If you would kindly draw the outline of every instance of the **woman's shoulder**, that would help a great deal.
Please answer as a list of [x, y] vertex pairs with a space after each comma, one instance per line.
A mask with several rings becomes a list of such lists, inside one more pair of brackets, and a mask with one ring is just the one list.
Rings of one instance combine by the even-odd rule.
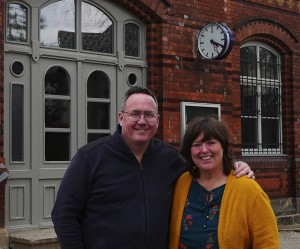
[[228, 187], [228, 188], [232, 188], [237, 189], [241, 192], [253, 193], [262, 192], [264, 191], [262, 189], [256, 180], [247, 178], [248, 177], [244, 176], [238, 178], [235, 176], [231, 174], [232, 175], [229, 175], [227, 183]]
[[189, 171], [187, 171], [183, 173], [178, 179], [178, 181], [188, 181], [192, 179], [193, 177]]

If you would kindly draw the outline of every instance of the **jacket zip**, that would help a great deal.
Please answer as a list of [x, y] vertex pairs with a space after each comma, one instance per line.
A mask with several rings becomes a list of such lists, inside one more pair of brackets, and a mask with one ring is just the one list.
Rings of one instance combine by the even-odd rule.
[[144, 231], [144, 235], [143, 244], [141, 249], [142, 249], [146, 248], [147, 242], [148, 227], [147, 212], [147, 201], [146, 195], [147, 195], [145, 186], [144, 175], [144, 171], [141, 163], [140, 165], [140, 175], [142, 187], [142, 194], [144, 210], [144, 225], [145, 223]]

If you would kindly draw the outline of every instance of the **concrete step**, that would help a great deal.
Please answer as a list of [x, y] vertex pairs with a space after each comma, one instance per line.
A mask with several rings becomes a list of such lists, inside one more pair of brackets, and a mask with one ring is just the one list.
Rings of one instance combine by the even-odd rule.
[[285, 215], [276, 216], [277, 221], [278, 225], [291, 225], [300, 224], [300, 215], [298, 212], [297, 214], [293, 214]]
[[57, 237], [55, 233], [53, 228], [47, 228], [49, 229], [32, 230], [28, 230], [9, 234], [9, 248], [12, 249], [61, 249], [58, 242]]

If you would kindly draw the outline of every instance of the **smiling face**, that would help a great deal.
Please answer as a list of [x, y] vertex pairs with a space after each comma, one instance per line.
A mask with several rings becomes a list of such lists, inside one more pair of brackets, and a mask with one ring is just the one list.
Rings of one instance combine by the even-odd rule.
[[149, 95], [141, 93], [137, 93], [129, 96], [124, 105], [123, 112], [119, 112], [119, 122], [122, 127], [122, 132], [121, 134], [124, 140], [130, 148], [142, 147], [140, 149], [147, 147], [151, 138], [155, 135], [159, 124], [159, 115], [157, 115], [157, 119], [153, 122], [149, 123], [145, 118], [144, 114], [140, 116], [140, 118], [136, 121], [132, 121], [129, 115], [132, 111], [140, 112], [144, 113], [151, 112], [157, 113], [157, 105], [153, 98]]
[[223, 170], [223, 149], [221, 144], [217, 139], [213, 138], [203, 141], [203, 133], [201, 133], [193, 142], [191, 148], [191, 158], [197, 168], [199, 169], [200, 173], [204, 171], [212, 171]]

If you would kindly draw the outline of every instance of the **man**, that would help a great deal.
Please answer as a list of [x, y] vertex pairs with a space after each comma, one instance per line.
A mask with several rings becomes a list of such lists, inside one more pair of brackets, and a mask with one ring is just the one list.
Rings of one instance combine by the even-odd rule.
[[[52, 212], [52, 220], [62, 249], [141, 249], [166, 249], [168, 245], [168, 230], [170, 210], [174, 184], [179, 176], [185, 171], [185, 162], [175, 148], [157, 139], [153, 138], [157, 130], [159, 123], [158, 104], [155, 96], [149, 89], [141, 87], [133, 87], [126, 92], [125, 99], [122, 110], [119, 114], [119, 126], [113, 135], [105, 137], [83, 146], [74, 157], [63, 178], [58, 192], [57, 199]], [[242, 176], [248, 173], [249, 178], [254, 174], [246, 163], [238, 170]]]

